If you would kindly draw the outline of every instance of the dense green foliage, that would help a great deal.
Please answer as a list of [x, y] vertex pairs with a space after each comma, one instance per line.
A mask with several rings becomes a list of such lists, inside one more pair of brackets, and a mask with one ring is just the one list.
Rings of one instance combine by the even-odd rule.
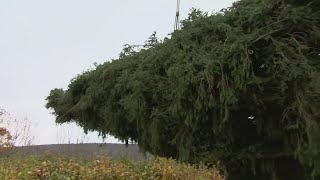
[[99, 65], [93, 70], [85, 72], [73, 79], [67, 90], [53, 89], [48, 97], [47, 107], [53, 109], [59, 123], [74, 121], [86, 130], [98, 130], [102, 135], [111, 134], [123, 140], [130, 139], [137, 142], [143, 149], [157, 155], [177, 158], [183, 161], [214, 163], [220, 160], [225, 166], [232, 180], [233, 174], [239, 179], [244, 178], [251, 179], [246, 175], [251, 174], [252, 178], [274, 176], [282, 179], [319, 177], [320, 171], [320, 86], [320, 2], [316, 0], [293, 1], [285, 0], [241, 0], [231, 7], [211, 16], [194, 10], [187, 19], [183, 21], [181, 30], [173, 32], [171, 37], [159, 43], [153, 34], [147, 43], [149, 48], [136, 52], [128, 45], [121, 54], [119, 59]]

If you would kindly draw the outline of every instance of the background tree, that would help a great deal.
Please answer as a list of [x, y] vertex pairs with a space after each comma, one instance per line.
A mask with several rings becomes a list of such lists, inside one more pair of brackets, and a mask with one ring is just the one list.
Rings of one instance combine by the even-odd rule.
[[0, 125], [2, 140], [1, 142], [5, 142], [11, 146], [28, 146], [33, 144], [34, 138], [31, 134], [31, 129], [30, 131], [31, 123], [27, 118], [22, 119], [22, 120], [14, 118], [6, 111], [5, 110], [0, 108]]
[[47, 108], [53, 108], [57, 123], [75, 122], [87, 131], [96, 130], [102, 135], [110, 134], [122, 140], [131, 139], [137, 142], [141, 148], [156, 155], [170, 157], [194, 163], [200, 162], [213, 163], [222, 162], [230, 179], [304, 179], [319, 178], [320, 174], [320, 98], [320, 59], [320, 2], [315, 0], [298, 1], [280, 0], [242, 0], [212, 16], [194, 9], [187, 19], [183, 21], [181, 30], [173, 32], [171, 38], [157, 43], [150, 48], [136, 52], [125, 48], [119, 59], [99, 65], [94, 69], [79, 75], [72, 80], [67, 90], [57, 89], [52, 90], [47, 98]]
[[[10, 133], [6, 128], [2, 127], [0, 127], [0, 153], [8, 152], [13, 146], [13, 144], [12, 137]], [[2, 109], [0, 109], [0, 117], [4, 115], [5, 111]]]
[[13, 144], [12, 137], [10, 133], [7, 129], [3, 128], [0, 128], [0, 154], [3, 153], [5, 153], [11, 151], [14, 145]]

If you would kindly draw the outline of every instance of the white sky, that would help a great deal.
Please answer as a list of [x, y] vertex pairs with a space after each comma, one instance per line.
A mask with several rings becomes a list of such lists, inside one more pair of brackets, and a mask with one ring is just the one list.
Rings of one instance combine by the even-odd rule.
[[[45, 99], [51, 89], [58, 88], [66, 88], [72, 78], [83, 71], [91, 67], [94, 62], [100, 63], [117, 58], [124, 44], [142, 44], [156, 30], [158, 37], [162, 39], [173, 30], [176, 5], [175, 0], [86, 0], [0, 0], [0, 107], [9, 111], [14, 118], [22, 119], [26, 116], [31, 122], [32, 133], [35, 137], [35, 144], [50, 144], [71, 142], [76, 143], [77, 139], [87, 142], [102, 142], [94, 132], [85, 137], [82, 129], [73, 124], [57, 126], [54, 121], [54, 116], [45, 107]], [[213, 12], [230, 6], [234, 0], [181, 0], [180, 18], [184, 20], [192, 7], [199, 8], [203, 11]], [[115, 138], [109, 137], [105, 142], [117, 142]]]

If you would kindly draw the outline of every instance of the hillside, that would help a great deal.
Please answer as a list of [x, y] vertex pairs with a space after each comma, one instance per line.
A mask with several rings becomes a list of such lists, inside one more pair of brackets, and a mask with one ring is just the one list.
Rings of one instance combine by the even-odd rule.
[[20, 157], [31, 156], [48, 155], [46, 154], [55, 155], [60, 157], [64, 156], [67, 157], [91, 159], [92, 158], [99, 155], [106, 156], [112, 158], [119, 158], [124, 157], [128, 158], [132, 160], [138, 160], [149, 159], [153, 157], [148, 153], [145, 154], [140, 151], [138, 146], [132, 144], [127, 147], [122, 144], [108, 144], [110, 143], [98, 144], [91, 143], [89, 144], [66, 144], [44, 145], [38, 145], [21, 147], [17, 147], [12, 151], [4, 154], [0, 154], [0, 157]]

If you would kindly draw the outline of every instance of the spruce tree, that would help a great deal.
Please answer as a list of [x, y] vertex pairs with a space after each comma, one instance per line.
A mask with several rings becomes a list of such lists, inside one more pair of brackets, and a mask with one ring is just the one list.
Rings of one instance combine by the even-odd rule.
[[103, 136], [110, 134], [124, 141], [130, 139], [138, 143], [141, 148], [155, 155], [169, 157], [193, 163], [204, 162], [210, 164], [221, 162], [229, 179], [320, 179], [320, 18], [320, 4], [318, 0], [293, 1], [289, 0], [241, 0], [218, 13], [210, 15], [194, 9], [187, 19], [183, 21], [181, 30], [173, 32], [169, 38], [159, 41], [152, 35], [144, 48], [136, 52], [132, 46], [126, 46], [119, 58], [96, 66], [96, 68], [83, 73], [74, 78], [66, 90], [54, 89], [47, 98], [47, 108], [53, 108], [57, 123], [74, 122], [83, 127], [85, 131], [97, 131]]

